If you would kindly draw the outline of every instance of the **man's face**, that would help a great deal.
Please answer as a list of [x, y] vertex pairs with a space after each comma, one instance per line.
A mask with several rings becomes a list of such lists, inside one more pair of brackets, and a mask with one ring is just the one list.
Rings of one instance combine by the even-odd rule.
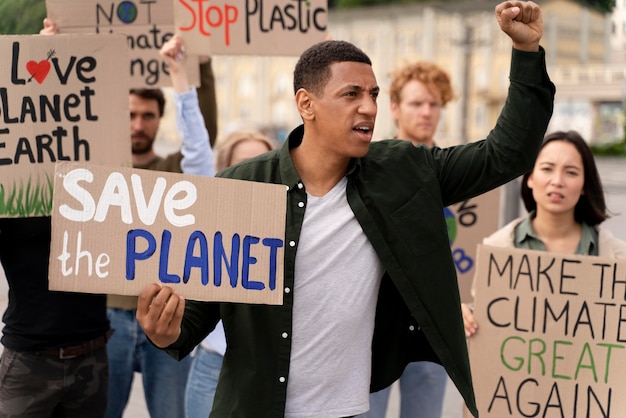
[[131, 128], [131, 132], [132, 154], [143, 154], [151, 151], [159, 126], [160, 120], [158, 104], [156, 100], [152, 99], [146, 99], [133, 94], [129, 94], [129, 101]]
[[415, 80], [411, 80], [404, 85], [400, 93], [400, 99], [398, 103], [391, 102], [391, 111], [398, 128], [398, 138], [412, 141], [415, 145], [422, 144], [426, 145], [430, 147], [434, 145], [433, 139], [441, 114], [441, 96], [439, 92], [431, 91], [422, 82]]
[[377, 98], [379, 89], [371, 66], [364, 63], [350, 62], [331, 63], [332, 77], [325, 86], [321, 98], [311, 93], [314, 116], [313, 121], [313, 128], [316, 132], [320, 144], [329, 156], [344, 157], [360, 157], [366, 154], [372, 137], [377, 110]]

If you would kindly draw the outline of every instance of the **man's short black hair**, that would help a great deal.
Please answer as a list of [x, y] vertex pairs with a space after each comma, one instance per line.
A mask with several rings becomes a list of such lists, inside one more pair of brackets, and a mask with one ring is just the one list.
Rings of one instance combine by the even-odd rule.
[[369, 57], [361, 50], [349, 42], [334, 40], [329, 40], [315, 44], [303, 53], [297, 63], [294, 70], [294, 95], [301, 87], [317, 95], [321, 95], [325, 87], [331, 76], [330, 65], [337, 62], [357, 62], [372, 65]]
[[165, 98], [163, 93], [161, 89], [155, 88], [157, 89], [141, 88], [143, 89], [132, 88], [129, 93], [140, 97], [147, 100], [156, 100], [158, 104], [159, 118], [163, 116], [165, 104]]

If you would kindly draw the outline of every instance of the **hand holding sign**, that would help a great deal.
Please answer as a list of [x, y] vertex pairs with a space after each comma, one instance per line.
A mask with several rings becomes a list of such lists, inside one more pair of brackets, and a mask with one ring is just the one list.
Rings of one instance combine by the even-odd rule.
[[472, 337], [478, 330], [478, 325], [473, 314], [473, 308], [468, 304], [462, 302], [461, 308], [463, 319], [464, 324], [465, 334], [467, 338]]
[[58, 34], [58, 26], [52, 19], [46, 18], [43, 20], [43, 27], [40, 31], [41, 36], [42, 35], [54, 35]]
[[181, 331], [181, 326], [185, 303], [184, 299], [170, 287], [154, 283], [146, 286], [140, 294], [138, 300], [136, 317], [138, 322], [152, 342], [157, 346], [162, 348], [170, 345], [178, 339]]

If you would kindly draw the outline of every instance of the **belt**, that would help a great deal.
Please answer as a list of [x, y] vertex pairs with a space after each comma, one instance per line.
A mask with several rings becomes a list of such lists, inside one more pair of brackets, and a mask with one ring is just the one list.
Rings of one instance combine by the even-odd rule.
[[88, 355], [105, 347], [107, 342], [114, 331], [110, 328], [105, 334], [94, 339], [80, 344], [37, 352], [41, 355], [49, 356], [61, 359], [70, 359]]

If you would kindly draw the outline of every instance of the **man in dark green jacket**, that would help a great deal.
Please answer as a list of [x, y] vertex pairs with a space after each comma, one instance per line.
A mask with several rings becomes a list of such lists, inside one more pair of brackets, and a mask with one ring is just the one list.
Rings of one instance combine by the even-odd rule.
[[552, 113], [555, 89], [546, 72], [544, 51], [538, 46], [542, 33], [541, 9], [532, 2], [511, 1], [496, 6], [496, 16], [501, 28], [513, 41], [509, 96], [495, 127], [485, 140], [448, 149], [417, 147], [406, 141], [390, 140], [370, 143], [377, 109], [376, 100], [379, 90], [368, 56], [348, 42], [328, 41], [315, 45], [301, 56], [294, 73], [295, 100], [304, 124], [293, 131], [282, 148], [222, 171], [219, 176], [287, 185], [287, 209], [284, 272], [284, 304], [280, 306], [208, 303], [183, 300], [169, 288], [156, 284], [147, 286], [140, 296], [137, 317], [149, 338], [176, 358], [186, 356], [222, 318], [228, 343], [211, 417], [341, 417], [357, 415], [368, 410], [368, 390], [376, 391], [394, 382], [411, 360], [430, 360], [442, 363], [464, 398], [469, 410], [477, 417], [454, 268], [442, 207], [479, 195], [530, 170]]

